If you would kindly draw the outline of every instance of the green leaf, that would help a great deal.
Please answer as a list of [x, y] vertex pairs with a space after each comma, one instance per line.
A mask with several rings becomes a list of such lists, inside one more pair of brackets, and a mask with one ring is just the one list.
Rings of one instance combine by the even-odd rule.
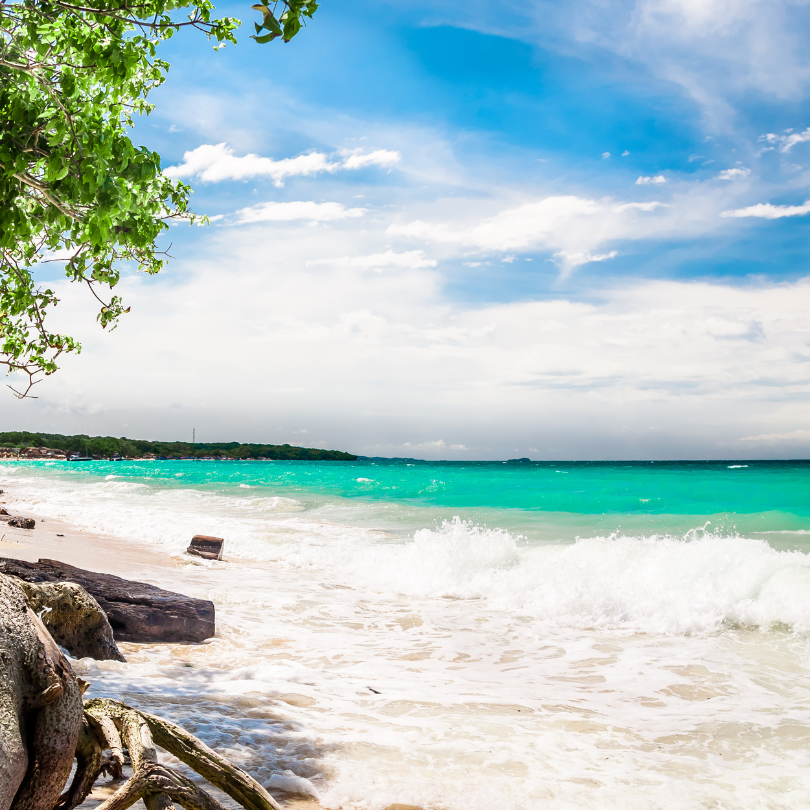
[[[109, 299], [97, 317], [104, 328], [114, 328], [119, 316], [126, 311], [120, 298], [110, 295], [128, 263], [149, 274], [159, 273], [167, 263], [159, 242], [168, 216], [206, 223], [190, 213], [191, 187], [161, 175], [159, 155], [130, 141], [134, 115], [151, 113], [150, 92], [165, 82], [170, 65], [156, 55], [159, 44], [185, 29], [180, 25], [187, 21], [220, 44], [235, 43], [240, 21], [232, 17], [214, 18], [211, 0], [141, 0], [134, 6], [121, 0], [65, 0], [55, 7], [49, 0], [15, 0], [0, 3], [0, 27], [4, 51], [37, 60], [33, 68], [22, 72], [7, 65], [0, 69], [0, 326], [0, 364], [51, 375], [61, 354], [82, 350], [72, 337], [49, 332], [50, 310], [59, 303], [52, 290], [38, 288], [30, 271], [49, 250], [71, 256], [63, 271], [70, 281], [92, 284], [98, 296]], [[260, 44], [294, 37], [319, 5], [313, 0], [280, 0], [280, 19], [271, 10], [270, 0], [261, 0], [251, 7], [262, 16], [253, 39]]]

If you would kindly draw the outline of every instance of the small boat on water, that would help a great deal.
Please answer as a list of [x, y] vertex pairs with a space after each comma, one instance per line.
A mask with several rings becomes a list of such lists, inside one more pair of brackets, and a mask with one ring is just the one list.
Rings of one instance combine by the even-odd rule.
[[89, 461], [93, 460], [90, 456], [82, 456], [78, 454], [74, 454], [69, 457], [68, 461]]

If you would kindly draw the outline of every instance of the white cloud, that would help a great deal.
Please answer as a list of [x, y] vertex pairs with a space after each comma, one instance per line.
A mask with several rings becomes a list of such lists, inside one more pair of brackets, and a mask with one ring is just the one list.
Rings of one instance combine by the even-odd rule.
[[681, 86], [703, 109], [707, 126], [719, 131], [735, 127], [735, 108], [750, 90], [770, 96], [773, 100], [800, 99], [806, 93], [810, 76], [810, 62], [806, 46], [806, 5], [793, 0], [601, 0], [574, 0], [557, 8], [544, 3], [535, 10], [536, 29], [542, 40], [554, 42], [554, 34], [548, 34], [555, 21], [562, 30], [554, 33], [590, 47], [601, 46], [643, 65], [655, 76]]
[[341, 167], [345, 169], [357, 169], [364, 168], [368, 166], [391, 166], [401, 161], [401, 156], [399, 152], [390, 150], [379, 150], [366, 154], [362, 154], [361, 150], [356, 150], [346, 154], [342, 162]]
[[361, 217], [368, 211], [363, 208], [345, 208], [342, 204], [335, 202], [318, 203], [311, 201], [277, 202], [269, 201], [238, 210], [235, 215], [237, 224], [263, 222], [289, 222], [299, 220], [305, 220], [315, 222], [333, 221]]
[[635, 183], [637, 185], [655, 185], [664, 184], [667, 182], [665, 177], [662, 175], [657, 175], [655, 176], [639, 176]]
[[793, 442], [797, 441], [802, 442], [810, 441], [810, 429], [799, 429], [791, 432], [783, 433], [773, 433], [742, 437], [739, 441], [754, 442], [785, 442], [783, 441]]
[[553, 196], [505, 210], [474, 225], [451, 226], [446, 224], [416, 220], [404, 225], [395, 224], [388, 227], [387, 233], [391, 235], [425, 239], [448, 244], [457, 243], [495, 250], [509, 250], [525, 248], [538, 243], [542, 244], [546, 237], [558, 230], [561, 225], [573, 219], [587, 218], [601, 211], [602, 206], [596, 201], [573, 196]]
[[422, 250], [415, 250], [398, 253], [392, 250], [388, 250], [384, 252], [369, 255], [347, 256], [331, 259], [307, 260], [306, 267], [327, 265], [339, 267], [349, 267], [369, 269], [379, 272], [388, 267], [417, 269], [422, 268], [431, 268], [437, 266], [437, 261], [428, 258]]
[[613, 211], [620, 213], [627, 211], [636, 210], [650, 212], [662, 207], [668, 207], [666, 204], [658, 201], [649, 201], [651, 202], [637, 203], [639, 202], [626, 203], [614, 206]]
[[561, 251], [554, 254], [554, 258], [563, 271], [563, 277], [567, 276], [577, 267], [588, 263], [597, 262], [601, 262], [615, 258], [619, 253], [615, 250], [608, 253], [596, 254], [586, 251], [573, 253]]
[[[463, 250], [465, 259], [471, 249], [483, 252], [501, 251], [513, 255], [514, 251], [541, 249], [569, 255], [579, 255], [585, 263], [587, 255], [607, 254], [606, 248], [623, 239], [635, 240], [695, 230], [705, 231], [711, 218], [716, 218], [718, 210], [710, 195], [686, 194], [686, 200], [673, 206], [659, 201], [620, 203], [610, 199], [597, 200], [569, 195], [553, 196], [507, 207], [491, 216], [482, 216], [484, 204], [471, 204], [465, 206], [454, 200], [451, 205], [457, 221], [418, 219], [408, 222], [391, 224], [386, 231], [386, 236], [433, 242]], [[653, 214], [659, 209], [666, 210], [667, 216]], [[442, 211], [448, 210], [449, 204], [442, 207]], [[472, 257], [469, 261], [483, 261]]]
[[724, 180], [732, 180], [745, 178], [750, 174], [750, 170], [746, 168], [731, 168], [720, 172], [717, 176], [717, 179]]
[[780, 152], [785, 153], [789, 152], [794, 145], [810, 141], [810, 127], [805, 130], [797, 133], [787, 129], [786, 134], [778, 135], [774, 133], [769, 133], [760, 137], [760, 141], [764, 141], [779, 149]]
[[400, 446], [409, 450], [430, 451], [434, 452], [448, 449], [457, 451], [468, 449], [462, 444], [452, 444], [448, 446], [443, 439], [433, 441], [428, 441], [417, 443], [407, 442]]
[[[134, 284], [125, 278], [123, 294], [134, 311], [112, 335], [92, 327], [92, 307], [64, 281], [59, 283], [55, 326], [76, 333], [85, 345], [81, 358], [68, 359], [62, 372], [42, 383], [39, 400], [28, 404], [32, 428], [46, 406], [81, 390], [106, 409], [92, 419], [92, 429], [103, 434], [128, 421], [130, 435], [184, 436], [192, 413], [199, 434], [227, 436], [237, 422], [247, 438], [267, 441], [267, 403], [272, 401], [273, 423], [292, 431], [307, 423], [314, 444], [368, 454], [507, 458], [518, 445], [559, 457], [722, 457], [761, 449], [740, 437], [782, 434], [807, 426], [810, 280], [773, 285], [631, 280], [590, 289], [588, 301], [559, 296], [500, 303], [450, 301], [438, 270], [422, 268], [370, 275], [365, 267], [307, 267], [313, 256], [374, 256], [381, 234], [369, 233], [365, 221], [362, 228], [327, 230], [294, 226], [274, 234], [272, 252], [264, 239], [221, 240], [221, 231], [205, 230], [206, 251], [178, 265], [174, 283]], [[77, 413], [62, 416], [63, 432], [88, 432], [90, 417]], [[0, 402], [0, 416], [8, 421], [19, 411], [17, 402]], [[211, 386], [213, 369], [224, 369], [221, 385]], [[425, 448], [402, 452], [406, 443]], [[783, 453], [794, 447], [786, 438]]]
[[763, 204], [762, 203], [739, 209], [723, 211], [720, 216], [737, 218], [752, 217], [770, 219], [775, 219], [794, 216], [802, 216], [810, 213], [810, 198], [805, 203], [799, 206], [777, 205], [773, 205], [769, 203]]
[[325, 172], [332, 173], [342, 170], [355, 170], [370, 166], [389, 166], [401, 160], [399, 152], [379, 150], [366, 154], [355, 151], [347, 153], [339, 160], [330, 161], [324, 153], [312, 152], [292, 158], [277, 160], [252, 154], [237, 157], [227, 143], [206, 144], [184, 153], [183, 161], [180, 165], [167, 168], [163, 173], [174, 179], [186, 179], [195, 177], [204, 182], [219, 182], [227, 180], [243, 180], [259, 177], [270, 178], [276, 186], [282, 186], [286, 178], [294, 176], [311, 176]]
[[601, 157], [602, 157], [603, 160], [611, 157], [611, 153], [606, 151], [607, 152], [603, 152]]

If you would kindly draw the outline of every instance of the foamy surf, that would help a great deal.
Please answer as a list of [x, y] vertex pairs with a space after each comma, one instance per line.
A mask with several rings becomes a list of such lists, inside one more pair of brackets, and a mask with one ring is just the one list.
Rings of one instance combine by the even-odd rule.
[[539, 543], [514, 530], [467, 519], [436, 520], [396, 534], [371, 527], [363, 501], [349, 507], [331, 496], [271, 495], [260, 485], [246, 491], [236, 483], [215, 487], [141, 480], [78, 481], [52, 478], [33, 469], [6, 480], [15, 498], [32, 511], [150, 544], [176, 555], [195, 532], [223, 533], [231, 561], [148, 574], [158, 584], [213, 599], [217, 605], [218, 637], [199, 647], [126, 645], [128, 664], [82, 662], [97, 694], [116, 694], [172, 718], [235, 758], [270, 786], [316, 797], [326, 807], [381, 810], [394, 802], [438, 810], [527, 810], [531, 808], [662, 808], [804, 808], [810, 791], [806, 754], [810, 731], [809, 633], [810, 571], [804, 552], [775, 549], [765, 541], [705, 527], [678, 535], [591, 534], [562, 543]]

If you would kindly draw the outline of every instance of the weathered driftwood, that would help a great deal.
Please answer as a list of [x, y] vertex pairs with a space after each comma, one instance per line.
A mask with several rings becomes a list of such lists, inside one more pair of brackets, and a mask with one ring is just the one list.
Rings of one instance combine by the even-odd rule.
[[188, 810], [223, 810], [222, 805], [203, 790], [172, 769], [158, 763], [155, 743], [171, 753], [248, 810], [280, 810], [279, 806], [264, 788], [245, 772], [209, 748], [202, 742], [172, 723], [110, 699], [94, 699], [85, 702], [85, 714], [104, 740], [102, 745], [111, 749], [114, 757], [122, 757], [122, 747], [129, 751], [134, 775], [110, 798], [96, 810], [124, 810], [143, 797], [148, 808], [170, 808], [175, 801]]
[[99, 660], [109, 660], [126, 661], [117, 647], [106, 615], [96, 600], [79, 585], [73, 582], [43, 583], [33, 583], [20, 580], [20, 584], [33, 611], [39, 615], [54, 640], [76, 658], [89, 657]]
[[152, 642], [199, 642], [213, 636], [215, 631], [215, 613], [213, 603], [164, 590], [152, 585], [126, 580], [112, 575], [96, 573], [48, 559], [40, 559], [36, 564], [7, 558], [0, 558], [0, 572], [31, 582], [75, 582], [82, 586], [99, 604], [107, 616], [115, 637], [118, 641]]
[[70, 773], [82, 723], [82, 705], [80, 688], [69, 664], [42, 623], [29, 607], [25, 595], [17, 581], [0, 573], [0, 810], [52, 810]]
[[[221, 804], [203, 789], [177, 771], [158, 762], [156, 742], [248, 810], [281, 810], [266, 790], [246, 773], [175, 724], [108, 698], [89, 700], [82, 705], [81, 694], [86, 685], [77, 678], [43, 623], [31, 609], [22, 587], [27, 584], [0, 573], [0, 810], [73, 810], [85, 800], [102, 772], [122, 779], [126, 749], [133, 769], [132, 776], [96, 810], [125, 810], [142, 798], [147, 810], [225, 810]], [[28, 587], [39, 595], [56, 587], [66, 601], [73, 597], [81, 602], [86, 595], [77, 585], [65, 586]], [[68, 789], [61, 795], [75, 756], [76, 771]]]
[[187, 551], [188, 554], [211, 560], [222, 560], [224, 545], [224, 539], [212, 536], [196, 535], [192, 539]]

